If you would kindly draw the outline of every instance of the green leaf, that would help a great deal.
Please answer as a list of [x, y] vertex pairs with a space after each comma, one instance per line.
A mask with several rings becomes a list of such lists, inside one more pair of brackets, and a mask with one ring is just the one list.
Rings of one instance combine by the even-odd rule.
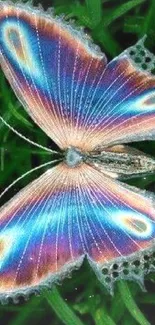
[[139, 308], [136, 303], [132, 296], [132, 295], [126, 282], [124, 281], [119, 281], [118, 286], [121, 296], [122, 299], [125, 305], [129, 312], [138, 323], [138, 324], [143, 325], [151, 325], [145, 317], [144, 315]]
[[147, 0], [134, 0], [130, 1], [119, 6], [116, 9], [112, 10], [112, 11], [108, 16], [104, 17], [104, 26], [107, 26], [117, 19], [119, 18], [126, 13], [138, 5], [142, 4], [142, 3]]
[[67, 304], [60, 295], [55, 286], [52, 291], [53, 292], [46, 292], [44, 295], [47, 300], [48, 304], [50, 305], [57, 315], [60, 320], [66, 325], [84, 325], [80, 319], [76, 315], [73, 311]]

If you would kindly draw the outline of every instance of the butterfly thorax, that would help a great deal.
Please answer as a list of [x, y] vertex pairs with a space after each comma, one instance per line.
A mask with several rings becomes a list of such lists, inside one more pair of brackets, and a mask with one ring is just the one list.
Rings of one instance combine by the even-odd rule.
[[80, 164], [81, 164], [83, 160], [84, 154], [82, 154], [82, 152], [76, 148], [73, 147], [69, 147], [66, 151], [65, 156], [65, 160], [66, 164], [70, 167], [75, 167]]

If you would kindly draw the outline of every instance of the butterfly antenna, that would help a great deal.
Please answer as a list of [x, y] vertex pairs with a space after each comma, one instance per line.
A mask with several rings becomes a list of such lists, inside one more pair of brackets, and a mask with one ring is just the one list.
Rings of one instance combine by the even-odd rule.
[[55, 154], [60, 154], [59, 152], [52, 150], [33, 141], [28, 138], [22, 134], [12, 127], [9, 123], [4, 120], [2, 116], [0, 116], [0, 120], [12, 131], [21, 138], [23, 139], [32, 145], [33, 145], [39, 148]]
[[31, 169], [25, 173], [23, 174], [14, 181], [6, 188], [5, 189], [0, 195], [0, 200], [6, 192], [11, 188], [19, 181], [23, 179], [25, 177], [33, 172], [38, 170], [51, 164], [56, 162], [61, 161], [61, 159], [57, 159], [57, 160], [50, 161], [40, 165], [32, 169]]

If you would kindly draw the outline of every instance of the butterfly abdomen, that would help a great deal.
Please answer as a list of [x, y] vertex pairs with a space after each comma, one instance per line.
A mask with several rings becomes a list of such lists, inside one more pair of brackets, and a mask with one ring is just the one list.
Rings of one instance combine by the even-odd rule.
[[151, 157], [136, 149], [127, 146], [121, 145], [117, 146], [110, 147], [100, 151], [94, 152], [87, 157], [86, 161], [91, 164], [96, 166], [100, 170], [114, 178], [119, 178], [123, 179], [130, 178], [136, 176], [141, 176], [146, 174], [155, 172], [155, 160]]

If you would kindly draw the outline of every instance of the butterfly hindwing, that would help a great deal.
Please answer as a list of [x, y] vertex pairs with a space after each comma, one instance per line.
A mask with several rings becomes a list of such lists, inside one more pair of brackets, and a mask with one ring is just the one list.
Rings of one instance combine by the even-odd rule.
[[[155, 236], [155, 208], [151, 197], [127, 187], [105, 176], [94, 168], [84, 164], [76, 168], [69, 168], [63, 163], [49, 170], [38, 179], [34, 181], [19, 193], [0, 210], [0, 298], [5, 300], [9, 296], [14, 297], [18, 294], [26, 294], [61, 279], [75, 267], [79, 267], [85, 255], [100, 279], [103, 270], [108, 264], [109, 274], [114, 263], [119, 265], [124, 261], [136, 258], [141, 263], [142, 255], [152, 248]], [[106, 285], [106, 277], [102, 280]], [[129, 278], [124, 273], [123, 278]]]
[[[81, 264], [84, 252], [79, 240], [80, 237], [78, 233], [79, 229], [77, 226], [73, 228], [73, 224], [79, 224], [77, 217], [77, 213], [73, 214], [73, 210], [74, 206], [70, 205], [74, 189], [73, 181], [68, 170], [61, 164], [54, 168], [50, 169], [20, 192], [0, 210], [0, 296], [1, 300], [5, 299], [10, 296], [14, 297], [19, 293], [26, 294], [37, 289], [40, 285], [44, 286], [63, 278], [72, 268]], [[68, 213], [68, 206], [71, 211], [70, 216]]]

